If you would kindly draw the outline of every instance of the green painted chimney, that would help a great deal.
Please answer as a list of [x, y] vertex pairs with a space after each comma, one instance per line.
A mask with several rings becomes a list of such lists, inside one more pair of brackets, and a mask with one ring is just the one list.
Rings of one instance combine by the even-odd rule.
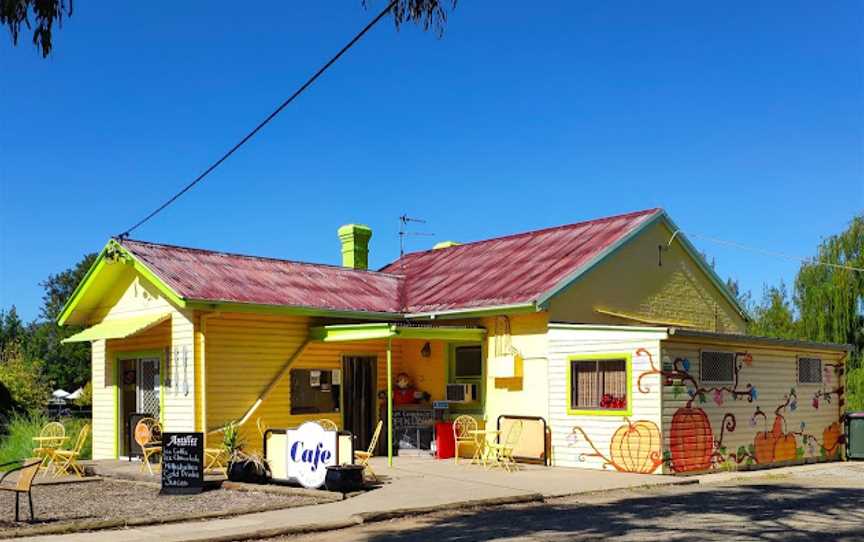
[[364, 270], [368, 268], [368, 247], [369, 241], [372, 235], [372, 230], [367, 226], [359, 224], [348, 224], [338, 228], [338, 235], [342, 245], [342, 263], [344, 267]]

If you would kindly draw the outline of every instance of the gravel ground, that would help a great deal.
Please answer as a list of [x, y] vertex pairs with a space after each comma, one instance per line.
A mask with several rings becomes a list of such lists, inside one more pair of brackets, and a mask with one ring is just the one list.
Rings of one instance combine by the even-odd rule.
[[425, 516], [406, 518], [313, 535], [272, 539], [268, 541], [365, 542], [404, 542], [422, 540], [448, 542], [484, 540], [514, 541], [584, 541], [588, 540], [657, 541], [711, 540], [727, 542], [733, 540], [779, 541], [826, 540], [864, 541], [864, 463], [835, 464], [822, 469], [780, 474], [765, 471], [765, 475], [729, 480], [722, 483], [637, 489], [582, 496], [545, 503], [448, 512]]
[[[32, 491], [36, 520], [34, 524], [14, 522], [14, 494], [10, 492], [0, 492], [0, 534], [5, 529], [17, 527], [30, 528], [34, 526], [59, 525], [81, 521], [118, 519], [123, 520], [166, 517], [218, 512], [227, 515], [254, 509], [301, 506], [315, 503], [315, 499], [305, 496], [287, 495], [215, 489], [197, 495], [183, 496], [160, 496], [158, 485], [106, 479], [101, 481], [56, 485], [34, 486]], [[25, 494], [21, 499], [21, 519], [29, 519], [29, 511]]]

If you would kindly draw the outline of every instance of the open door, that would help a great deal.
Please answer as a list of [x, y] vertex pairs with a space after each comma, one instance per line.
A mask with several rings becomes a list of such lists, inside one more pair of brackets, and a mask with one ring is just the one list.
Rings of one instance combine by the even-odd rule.
[[373, 356], [345, 356], [343, 360], [342, 382], [343, 394], [343, 424], [344, 430], [349, 431], [354, 435], [354, 446], [356, 450], [366, 450], [370, 444], [377, 421], [376, 402], [376, 392], [377, 358]]

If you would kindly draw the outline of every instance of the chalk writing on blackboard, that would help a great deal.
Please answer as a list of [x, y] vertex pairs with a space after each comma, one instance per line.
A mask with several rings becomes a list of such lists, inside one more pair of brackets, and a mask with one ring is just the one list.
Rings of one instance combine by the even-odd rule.
[[203, 433], [163, 433], [162, 482], [162, 494], [189, 494], [198, 493], [203, 490], [203, 470], [204, 466], [203, 449]]

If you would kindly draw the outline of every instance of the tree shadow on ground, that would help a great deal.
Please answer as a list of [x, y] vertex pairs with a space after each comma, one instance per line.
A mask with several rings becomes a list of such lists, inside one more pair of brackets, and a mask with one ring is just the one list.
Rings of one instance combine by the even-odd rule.
[[457, 515], [421, 518], [422, 526], [397, 532], [372, 532], [367, 540], [378, 542], [433, 540], [437, 542], [506, 539], [525, 537], [553, 540], [732, 540], [736, 539], [761, 540], [864, 539], [864, 489], [803, 487], [794, 485], [771, 484], [767, 485], [749, 485], [626, 498], [606, 503], [548, 503], [537, 506], [507, 507], [469, 511]]

